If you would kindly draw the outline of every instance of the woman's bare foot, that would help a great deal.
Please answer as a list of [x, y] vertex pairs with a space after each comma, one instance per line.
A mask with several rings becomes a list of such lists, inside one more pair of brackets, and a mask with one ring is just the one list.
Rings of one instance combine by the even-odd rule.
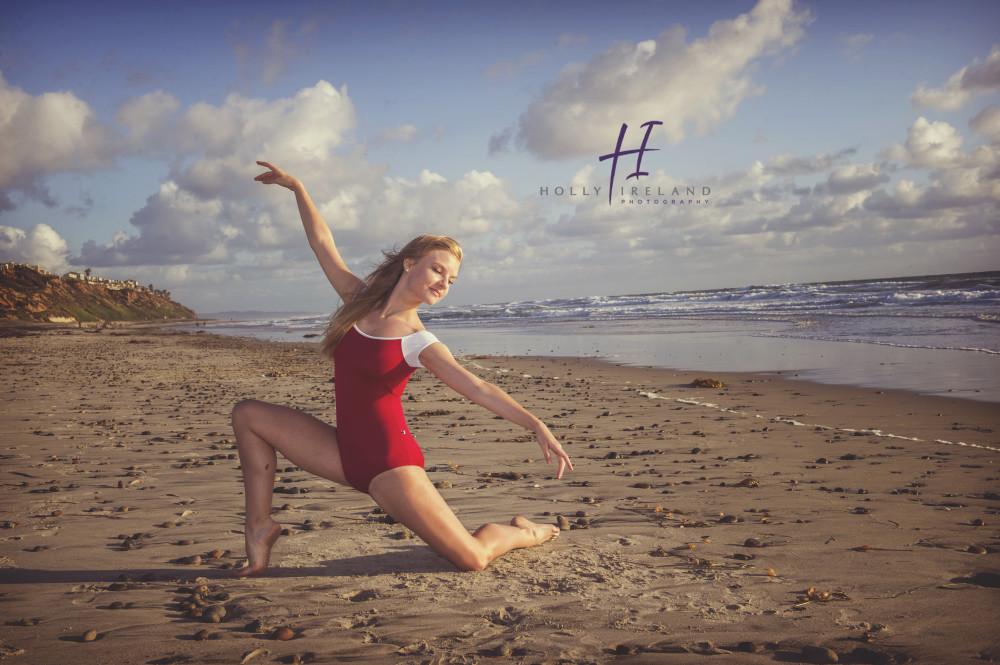
[[554, 525], [536, 523], [520, 516], [516, 516], [511, 521], [511, 525], [531, 533], [534, 540], [534, 545], [539, 545], [558, 536], [561, 530]]
[[233, 572], [234, 576], [241, 577], [259, 574], [265, 571], [268, 566], [270, 554], [272, 547], [280, 535], [281, 529], [280, 525], [273, 520], [269, 520], [255, 529], [247, 529], [245, 533], [245, 541], [248, 564], [245, 568]]

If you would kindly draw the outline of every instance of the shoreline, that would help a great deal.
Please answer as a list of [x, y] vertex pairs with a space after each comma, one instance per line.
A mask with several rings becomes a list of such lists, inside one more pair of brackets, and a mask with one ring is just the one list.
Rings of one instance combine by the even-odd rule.
[[[851, 385], [864, 388], [902, 389], [918, 394], [929, 394], [1000, 403], [1000, 354], [957, 349], [912, 347], [838, 340], [787, 338], [757, 320], [758, 329], [747, 329], [730, 321], [679, 319], [670, 321], [638, 320], [623, 322], [619, 325], [554, 322], [518, 326], [478, 327], [450, 324], [431, 325], [431, 329], [457, 355], [489, 355], [598, 358], [621, 365], [706, 372], [733, 371], [764, 375], [785, 374], [828, 385]], [[213, 334], [276, 341], [300, 341], [308, 328], [257, 328], [233, 324], [228, 333], [216, 327], [207, 330]]]
[[[996, 587], [1000, 577], [1000, 497], [996, 493], [1000, 420], [993, 403], [818, 383], [792, 377], [636, 368], [588, 358], [463, 355], [459, 362], [510, 393], [562, 437], [577, 469], [556, 482], [525, 431], [462, 399], [422, 369], [413, 375], [403, 399], [408, 421], [424, 451], [429, 476], [468, 528], [522, 514], [532, 520], [571, 525], [552, 543], [507, 554], [481, 573], [460, 573], [397, 524], [388, 524], [367, 496], [299, 471], [279, 456], [275, 516], [290, 532], [278, 540], [267, 577], [234, 580], [227, 569], [243, 561], [241, 484], [228, 416], [235, 401], [251, 397], [291, 405], [334, 423], [332, 369], [309, 342], [273, 342], [161, 328], [129, 327], [103, 335], [69, 329], [0, 339], [10, 369], [0, 380], [2, 455], [0, 498], [7, 510], [0, 532], [0, 579], [7, 617], [0, 629], [0, 645], [11, 663], [237, 662], [256, 649], [262, 662], [355, 660], [398, 664], [510, 654], [511, 662], [587, 662], [686, 663], [814, 662], [809, 655], [828, 648], [844, 662], [962, 662], [1000, 657]], [[227, 609], [221, 623], [209, 623], [181, 606], [203, 585], [203, 603]], [[724, 388], [691, 388], [701, 376], [722, 380]], [[273, 630], [290, 627], [295, 639], [276, 642]]]
[[218, 321], [210, 319], [199, 319], [136, 320], [75, 322], [77, 323], [41, 321], [31, 321], [16, 319], [0, 319], [0, 338], [19, 334], [85, 330], [91, 331], [129, 329], [134, 328], [162, 329], [167, 330], [171, 327], [179, 327], [189, 325], [203, 325], [207, 323], [217, 323]]

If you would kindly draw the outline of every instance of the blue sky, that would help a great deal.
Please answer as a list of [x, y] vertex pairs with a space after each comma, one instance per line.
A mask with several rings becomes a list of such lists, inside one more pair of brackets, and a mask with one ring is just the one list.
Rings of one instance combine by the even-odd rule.
[[[330, 223], [345, 257], [360, 274], [371, 268], [380, 250], [425, 232], [450, 234], [465, 246], [467, 259], [448, 301], [457, 304], [998, 269], [1000, 213], [1000, 9], [992, 2], [622, 2], [427, 3], [95, 2], [42, 2], [0, 8], [0, 258], [152, 283], [202, 313], [235, 309], [326, 311], [336, 304], [303, 239], [292, 197], [283, 190], [253, 186], [254, 159], [268, 159], [301, 177]], [[641, 162], [648, 176], [624, 181], [635, 168], [634, 155], [620, 160], [615, 185], [651, 187], [651, 200], [608, 195], [611, 153], [623, 122], [629, 126], [622, 149], [637, 149], [644, 121], [659, 121]], [[659, 201], [676, 186], [711, 194], [682, 204]]]

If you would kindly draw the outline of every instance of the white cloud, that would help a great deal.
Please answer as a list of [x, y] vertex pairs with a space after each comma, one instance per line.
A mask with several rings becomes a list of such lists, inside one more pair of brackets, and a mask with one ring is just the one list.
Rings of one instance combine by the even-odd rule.
[[[131, 218], [132, 233], [120, 231], [109, 241], [87, 240], [75, 262], [96, 266], [190, 266], [191, 273], [213, 265], [228, 265], [237, 270], [253, 257], [281, 254], [284, 268], [297, 269], [312, 264], [293, 197], [286, 190], [254, 183], [251, 178], [262, 170], [253, 161], [264, 158], [304, 180], [313, 199], [333, 228], [347, 255], [362, 258], [376, 255], [388, 238], [404, 240], [419, 233], [446, 233], [471, 242], [504, 224], [531, 217], [531, 207], [516, 200], [511, 183], [487, 171], [471, 171], [454, 181], [425, 169], [415, 180], [385, 177], [386, 167], [368, 162], [363, 145], [353, 145], [357, 114], [347, 92], [322, 81], [287, 98], [269, 101], [231, 94], [219, 105], [199, 103], [180, 113], [168, 98], [154, 94], [135, 100], [118, 114], [122, 125], [129, 128], [137, 143], [150, 132], [137, 116], [139, 108], [162, 109], [155, 125], [176, 158], [171, 177]], [[402, 125], [385, 134], [405, 141], [418, 131], [413, 125]]]
[[90, 106], [70, 92], [49, 92], [35, 97], [7, 83], [0, 73], [0, 193], [17, 191], [53, 206], [45, 188], [44, 181], [47, 174], [61, 172], [82, 173], [105, 167], [113, 163], [117, 139], [107, 126], [99, 121]]
[[120, 107], [115, 117], [116, 124], [125, 131], [125, 141], [133, 150], [144, 151], [154, 148], [162, 148], [169, 145], [168, 128], [173, 118], [180, 108], [180, 102], [171, 94], [159, 90], [130, 100]]
[[386, 238], [399, 238], [403, 240], [421, 233], [433, 233], [453, 236], [461, 241], [470, 241], [499, 228], [504, 222], [531, 218], [531, 211], [527, 205], [516, 200], [510, 183], [489, 172], [470, 171], [458, 180], [452, 182], [439, 175], [425, 170], [416, 181], [399, 178], [384, 180], [381, 187], [367, 190], [364, 200], [359, 201], [360, 228], [353, 238], [373, 249], [384, 244]]
[[250, 100], [240, 95], [233, 94], [227, 97], [222, 106], [215, 106], [202, 102], [192, 105], [184, 114], [173, 131], [176, 149], [183, 153], [203, 153], [209, 155], [222, 155], [231, 154], [232, 150], [239, 142], [248, 116], [253, 115], [257, 109], [266, 104], [259, 100]]
[[594, 174], [597, 168], [592, 164], [587, 164], [576, 172], [569, 180], [569, 186], [580, 190], [581, 192], [583, 187], [590, 186], [594, 181]]
[[[34, 96], [7, 84], [0, 75], [0, 210], [13, 208], [15, 191], [50, 205], [56, 204], [46, 189], [46, 178], [57, 173], [84, 173], [112, 167], [120, 156], [164, 154], [174, 159], [172, 178], [177, 185], [205, 199], [247, 184], [256, 159], [264, 155], [281, 155], [286, 164], [314, 167], [337, 160], [334, 153], [346, 146], [357, 124], [354, 108], [345, 88], [339, 90], [324, 80], [301, 90], [293, 97], [268, 101], [231, 93], [219, 106], [197, 102], [178, 117], [180, 102], [170, 94], [159, 90], [128, 101], [117, 110], [114, 126], [100, 122], [88, 104], [69, 92], [52, 92]], [[342, 175], [359, 169], [341, 164]], [[361, 177], [370, 177], [370, 168], [361, 168]]]
[[66, 259], [68, 252], [67, 243], [56, 231], [42, 222], [27, 230], [0, 225], [0, 257], [5, 261], [13, 261], [40, 266], [54, 273], [62, 273], [68, 266]]
[[956, 166], [968, 159], [968, 154], [960, 150], [964, 140], [954, 127], [943, 121], [931, 122], [921, 116], [909, 127], [905, 146], [894, 142], [884, 151], [883, 156], [888, 159], [904, 162], [911, 166], [933, 168], [946, 168]]
[[965, 106], [974, 95], [1000, 90], [1000, 44], [995, 44], [985, 61], [981, 63], [976, 59], [972, 64], [962, 68], [948, 79], [944, 85], [938, 88], [927, 88], [925, 83], [921, 83], [917, 90], [909, 97], [915, 107], [930, 107], [939, 111], [958, 110]]
[[326, 81], [321, 81], [312, 87], [300, 90], [292, 100], [281, 100], [268, 106], [257, 120], [267, 121], [271, 115], [280, 116], [281, 123], [272, 127], [255, 126], [255, 123], [248, 122], [246, 128], [251, 137], [267, 136], [260, 146], [262, 150], [294, 154], [316, 159], [323, 159], [330, 156], [334, 148], [340, 147], [354, 130], [357, 124], [353, 103], [348, 98], [346, 85], [339, 91]]
[[[218, 106], [198, 102], [175, 119], [177, 108], [170, 97], [154, 93], [125, 104], [118, 117], [136, 143], [146, 142], [147, 149], [160, 145], [171, 150], [176, 162], [171, 177], [129, 221], [139, 235], [120, 233], [109, 242], [87, 241], [76, 261], [97, 266], [196, 264], [215, 264], [231, 262], [236, 251], [281, 248], [299, 239], [301, 229], [297, 219], [268, 210], [257, 215], [253, 203], [268, 198], [251, 179], [261, 170], [254, 162], [258, 159], [270, 159], [295, 173], [320, 173], [345, 187], [353, 182], [377, 180], [378, 173], [357, 152], [337, 153], [352, 139], [357, 117], [345, 88], [339, 91], [323, 80], [298, 92], [294, 97], [270, 101], [231, 94]], [[141, 109], [160, 110], [150, 125], [141, 123]], [[157, 138], [153, 144], [149, 129], [155, 126]]]
[[345, 87], [339, 91], [329, 83], [321, 80], [314, 86], [302, 89], [292, 98], [284, 98], [271, 101], [231, 93], [219, 107], [204, 103], [195, 104], [181, 117], [174, 132], [174, 140], [178, 150], [186, 154], [203, 154], [213, 156], [246, 155], [257, 149], [274, 154], [292, 154], [298, 159], [324, 159], [349, 138], [357, 123], [353, 105]]
[[[672, 144], [683, 140], [691, 129], [702, 135], [731, 118], [742, 101], [763, 91], [752, 79], [753, 66], [762, 58], [777, 55], [793, 46], [804, 34], [803, 26], [810, 21], [808, 11], [795, 9], [791, 0], [761, 0], [749, 13], [713, 23], [707, 36], [687, 43], [685, 29], [678, 25], [670, 26], [655, 40], [616, 43], [585, 65], [569, 64], [520, 117], [514, 141], [539, 158], [553, 160], [600, 154], [612, 150], [622, 122], [638, 133], [640, 124], [655, 119], [664, 123], [660, 130]], [[502, 137], [495, 137], [490, 146], [494, 152], [502, 148]]]

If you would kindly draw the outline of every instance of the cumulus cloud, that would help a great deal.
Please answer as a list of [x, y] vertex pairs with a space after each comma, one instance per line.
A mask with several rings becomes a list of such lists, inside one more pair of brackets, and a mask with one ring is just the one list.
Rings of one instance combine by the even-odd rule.
[[160, 149], [169, 145], [168, 128], [180, 108], [180, 102], [174, 96], [162, 91], [155, 91], [130, 100], [120, 107], [115, 117], [116, 124], [124, 131], [124, 140], [131, 150], [140, 152], [152, 149]]
[[34, 97], [21, 89], [8, 84], [0, 73], [0, 179], [0, 193], [8, 208], [12, 205], [9, 193], [17, 192], [50, 205], [56, 204], [49, 196], [44, 185], [45, 176], [55, 172], [84, 173], [108, 166], [114, 161], [117, 139], [108, 126], [98, 120], [90, 106], [70, 92], [50, 92]]
[[979, 62], [977, 58], [973, 63], [962, 68], [948, 79], [945, 84], [937, 88], [928, 88], [925, 83], [921, 83], [917, 90], [911, 95], [910, 100], [915, 107], [929, 107], [939, 111], [957, 110], [962, 108], [976, 95], [1000, 90], [1000, 44], [995, 44], [984, 62]]
[[883, 153], [886, 158], [903, 162], [911, 166], [933, 168], [946, 168], [956, 166], [968, 159], [968, 154], [961, 150], [963, 139], [960, 133], [952, 126], [946, 122], [940, 121], [931, 122], [921, 116], [909, 127], [905, 144], [893, 143]]
[[234, 93], [228, 96], [220, 106], [203, 103], [194, 104], [179, 120], [174, 139], [178, 150], [188, 154], [205, 154], [214, 157], [245, 153], [255, 149], [286, 152], [302, 158], [321, 159], [328, 157], [350, 137], [357, 123], [354, 107], [344, 87], [339, 90], [329, 83], [321, 80], [316, 85], [299, 90], [294, 97], [269, 101]]
[[67, 243], [56, 231], [42, 222], [27, 230], [0, 225], [0, 256], [6, 261], [12, 261], [40, 266], [54, 273], [61, 273], [69, 267], [66, 261], [68, 250]]
[[252, 176], [260, 171], [255, 159], [271, 158], [290, 170], [320, 172], [347, 185], [352, 181], [377, 178], [378, 173], [357, 154], [338, 152], [352, 139], [357, 117], [345, 89], [338, 90], [323, 80], [314, 86], [302, 89], [292, 97], [268, 101], [231, 93], [219, 106], [199, 102], [181, 113], [173, 97], [162, 93], [148, 94], [124, 105], [118, 114], [118, 121], [126, 130], [127, 141], [171, 150], [176, 158], [170, 179], [129, 220], [137, 235], [121, 231], [108, 242], [87, 241], [74, 261], [97, 266], [196, 264], [214, 264], [231, 261], [235, 250], [282, 247], [294, 238], [298, 222], [274, 222], [272, 214], [253, 215], [252, 203], [262, 193], [253, 187]]
[[530, 217], [530, 206], [516, 199], [513, 187], [508, 181], [488, 172], [470, 171], [457, 180], [450, 181], [425, 169], [415, 181], [402, 178], [385, 179], [380, 187], [369, 189], [366, 200], [357, 202], [361, 223], [355, 237], [364, 244], [374, 248], [389, 238], [402, 238], [423, 233], [436, 233], [471, 240], [501, 228], [506, 221]]
[[[599, 154], [612, 148], [622, 122], [637, 129], [644, 121], [659, 120], [664, 123], [659, 129], [672, 144], [683, 140], [692, 129], [702, 135], [731, 118], [742, 101], [763, 92], [752, 78], [753, 67], [763, 58], [777, 55], [791, 48], [801, 38], [810, 19], [808, 11], [796, 9], [791, 0], [762, 0], [748, 13], [712, 24], [707, 36], [688, 43], [684, 27], [672, 25], [654, 40], [616, 43], [584, 65], [569, 64], [520, 117], [514, 139], [518, 146], [542, 159], [555, 160]], [[494, 150], [502, 147], [493, 141]]]
[[[93, 266], [192, 266], [192, 271], [223, 265], [252, 274], [312, 265], [313, 260], [305, 243], [294, 199], [286, 190], [254, 184], [252, 177], [262, 170], [253, 161], [264, 158], [305, 180], [314, 201], [338, 234], [338, 243], [356, 257], [374, 256], [387, 241], [427, 232], [444, 233], [473, 240], [514, 219], [530, 215], [530, 207], [517, 201], [511, 183], [488, 172], [472, 171], [453, 181], [426, 170], [413, 179], [385, 177], [386, 167], [369, 162], [353, 134], [357, 121], [354, 106], [345, 90], [322, 81], [287, 98], [270, 101], [232, 94], [218, 105], [199, 103], [181, 111], [168, 95], [155, 94], [136, 99], [119, 111], [119, 121], [136, 143], [155, 132], [175, 154], [175, 165], [166, 181], [130, 219], [131, 230], [119, 232], [109, 240], [88, 240], [73, 262]], [[406, 142], [417, 134], [416, 126], [404, 125], [387, 131], [384, 137]], [[251, 270], [246, 257], [272, 256], [273, 265], [258, 262]], [[140, 109], [156, 110], [159, 116], [141, 116]]]

